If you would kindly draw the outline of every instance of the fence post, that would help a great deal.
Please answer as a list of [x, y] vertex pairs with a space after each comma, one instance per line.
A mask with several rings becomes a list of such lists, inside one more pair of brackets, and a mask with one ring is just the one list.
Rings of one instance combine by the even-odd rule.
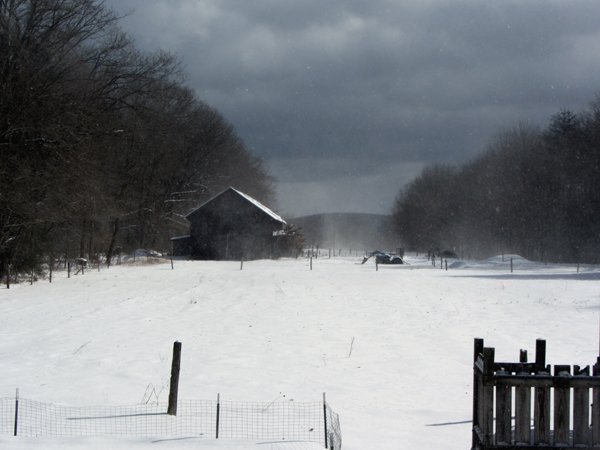
[[220, 395], [218, 392], [217, 396], [216, 415], [216, 429], [215, 438], [218, 439], [219, 439], [219, 433], [220, 413]]
[[[511, 445], [511, 428], [512, 406], [512, 388], [508, 385], [498, 383], [496, 389], [496, 445]], [[496, 373], [499, 375], [509, 375], [510, 373], [504, 370], [500, 370]]]
[[[531, 388], [519, 386], [515, 390], [515, 440], [517, 445], [531, 445]], [[526, 350], [521, 349], [520, 352], [519, 363], [527, 363], [528, 356]], [[528, 375], [528, 373], [522, 370], [520, 370], [517, 375]]]
[[326, 394], [327, 393], [323, 393], [323, 408], [324, 428], [324, 438], [325, 448], [328, 448], [328, 432], [327, 415]]
[[311, 255], [310, 260], [310, 269], [312, 272], [313, 266], [313, 259]]
[[558, 447], [561, 446], [569, 446], [570, 436], [570, 388], [568, 382], [570, 375], [570, 366], [564, 365], [554, 365], [555, 384], [554, 393], [554, 445]]
[[240, 270], [243, 270], [243, 263], [244, 261], [243, 256], [240, 261]]
[[67, 265], [68, 278], [70, 278], [71, 268], [71, 262], [69, 261], [68, 260]]
[[[535, 387], [534, 392], [535, 401], [534, 406], [534, 445], [549, 445], [550, 441], [550, 402], [551, 398], [550, 387]], [[550, 371], [546, 367], [546, 340], [537, 338], [536, 342], [535, 363], [535, 374], [541, 376], [550, 375]]]
[[[592, 417], [591, 421], [592, 425], [592, 446], [596, 446], [600, 445], [600, 388], [595, 387], [592, 391]], [[600, 376], [600, 356], [598, 356], [597, 360], [592, 369], [593, 376]]]
[[[573, 390], [573, 446], [588, 446], [589, 444], [588, 434], [589, 428], [589, 404], [589, 388], [581, 388], [575, 387]], [[588, 366], [582, 369], [578, 366], [574, 366], [574, 376], [584, 378], [589, 377], [590, 372]]]
[[478, 436], [476, 431], [476, 427], [479, 427], [479, 405], [480, 397], [478, 368], [477, 370], [476, 363], [479, 355], [483, 353], [484, 345], [484, 340], [480, 338], [474, 338], [474, 354], [473, 358], [474, 362], [473, 369], [473, 408], [472, 431], [472, 448], [475, 448], [479, 441]]
[[510, 272], [513, 273], [513, 258], [510, 258]]
[[177, 413], [178, 388], [180, 368], [181, 348], [181, 342], [175, 341], [173, 348], [173, 355], [171, 372], [170, 387], [168, 408], [167, 415], [176, 415]]
[[17, 387], [16, 391], [15, 404], [15, 408], [14, 427], [14, 436], [17, 436], [18, 430], [18, 419], [19, 399], [19, 390]]
[[546, 364], [546, 341], [543, 339], [536, 339], [536, 353], [535, 360], [536, 372], [544, 371]]
[[480, 394], [482, 397], [482, 405], [481, 412], [482, 416], [480, 419], [480, 428], [483, 434], [483, 446], [491, 446], [493, 442], [493, 427], [494, 385], [494, 370], [495, 348], [483, 348], [483, 361], [482, 390]]
[[6, 285], [7, 289], [10, 289], [10, 263], [7, 263], [7, 268], [6, 281]]

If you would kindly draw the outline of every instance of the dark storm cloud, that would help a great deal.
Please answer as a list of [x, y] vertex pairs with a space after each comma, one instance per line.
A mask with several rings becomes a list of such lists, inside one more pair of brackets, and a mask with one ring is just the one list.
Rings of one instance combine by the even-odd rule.
[[133, 10], [122, 24], [144, 49], [166, 48], [178, 54], [187, 69], [189, 83], [203, 100], [216, 107], [232, 122], [253, 153], [264, 158], [280, 182], [280, 205], [284, 211], [304, 213], [330, 209], [386, 212], [399, 188], [429, 162], [460, 162], [483, 150], [491, 135], [523, 119], [542, 124], [561, 107], [582, 109], [600, 88], [596, 75], [600, 67], [600, 1], [435, 1], [249, 0], [111, 0], [108, 4], [121, 11]]

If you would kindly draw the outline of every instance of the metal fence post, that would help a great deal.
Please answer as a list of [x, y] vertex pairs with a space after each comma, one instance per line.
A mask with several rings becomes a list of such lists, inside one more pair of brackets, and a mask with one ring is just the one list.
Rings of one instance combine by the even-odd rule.
[[323, 393], [323, 408], [324, 426], [324, 430], [325, 448], [328, 448], [328, 435], [327, 414], [326, 393]]
[[217, 398], [216, 415], [216, 429], [215, 438], [218, 439], [219, 437], [219, 433], [220, 413], [220, 394], [217, 394]]
[[18, 419], [19, 399], [19, 390], [17, 387], [16, 391], [15, 404], [15, 408], [14, 427], [14, 436], [17, 436], [18, 430]]

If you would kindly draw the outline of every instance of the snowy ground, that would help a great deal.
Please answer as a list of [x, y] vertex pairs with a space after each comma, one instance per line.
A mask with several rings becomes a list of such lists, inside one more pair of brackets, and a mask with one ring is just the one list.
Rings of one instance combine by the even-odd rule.
[[[406, 448], [464, 450], [470, 447], [473, 337], [484, 337], [486, 345], [496, 347], [496, 360], [517, 360], [519, 348], [529, 349], [533, 358], [536, 337], [547, 338], [547, 363], [593, 365], [598, 353], [598, 320], [600, 308], [600, 270], [594, 268], [535, 264], [513, 256], [515, 272], [509, 273], [509, 256], [476, 263], [450, 262], [449, 271], [435, 269], [422, 258], [408, 257], [409, 266], [376, 266], [370, 261], [362, 266], [359, 258], [314, 259], [312, 272], [306, 259], [245, 262], [241, 272], [239, 262], [204, 262], [176, 261], [174, 271], [169, 263], [146, 265], [122, 265], [67, 278], [65, 273], [55, 273], [52, 285], [45, 281], [0, 288], [0, 397], [11, 397], [17, 387], [24, 398], [70, 405], [135, 404], [141, 401], [149, 385], [157, 390], [161, 402], [167, 399], [172, 345], [176, 339], [183, 343], [179, 399], [214, 399], [219, 392], [223, 400], [319, 402], [323, 391], [341, 420], [344, 450]], [[153, 439], [102, 438], [40, 439], [0, 436], [0, 448], [170, 448], [296, 450], [294, 444], [218, 442], [192, 440], [172, 442]]]

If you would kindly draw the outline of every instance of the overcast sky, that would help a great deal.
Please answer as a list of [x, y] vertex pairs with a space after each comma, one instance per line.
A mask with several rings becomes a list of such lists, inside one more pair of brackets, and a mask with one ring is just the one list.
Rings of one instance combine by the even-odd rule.
[[109, 0], [105, 3], [119, 13], [130, 12], [121, 24], [143, 50], [165, 49], [177, 54], [198, 97], [221, 112], [255, 155], [263, 158], [277, 180], [278, 211], [288, 216], [324, 212], [360, 212], [389, 213], [398, 191], [430, 162], [460, 163], [481, 152], [497, 132], [524, 120], [543, 126], [561, 107], [581, 111], [600, 90], [600, 1], [540, 0], [503, 1], [381, 0]]

